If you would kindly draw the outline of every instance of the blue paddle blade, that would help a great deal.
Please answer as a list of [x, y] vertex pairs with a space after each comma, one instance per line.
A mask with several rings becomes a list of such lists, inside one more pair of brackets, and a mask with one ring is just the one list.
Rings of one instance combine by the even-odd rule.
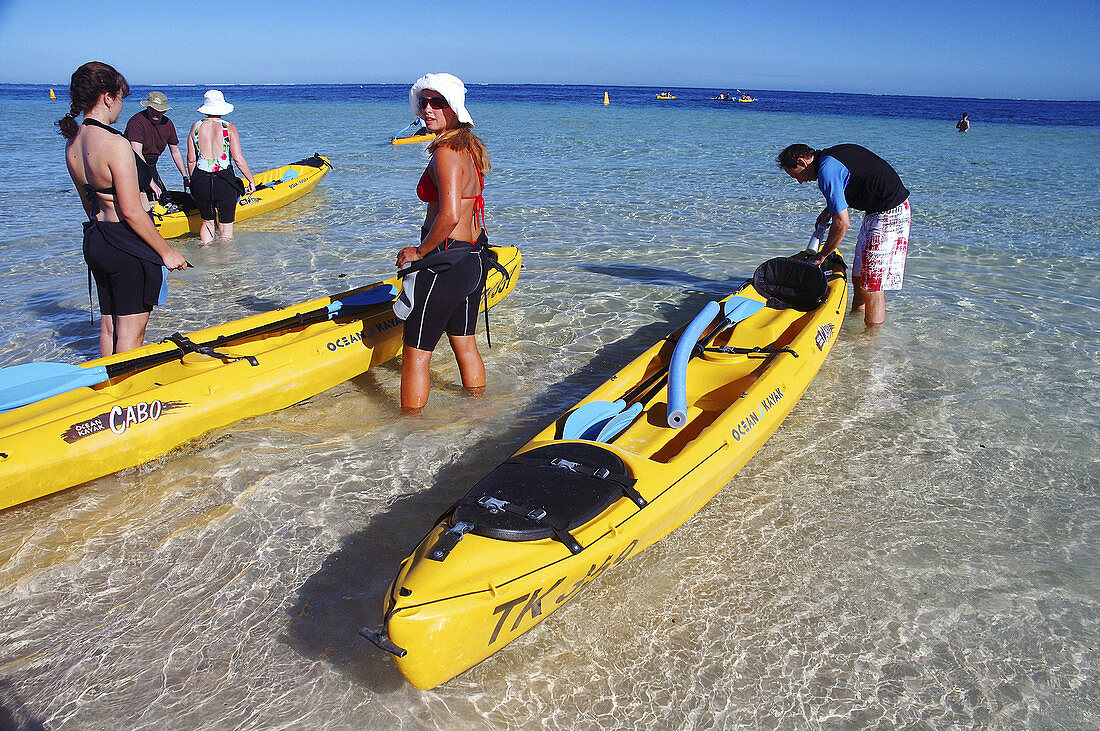
[[732, 296], [723, 302], [723, 310], [724, 318], [728, 320], [731, 325], [735, 324], [754, 314], [765, 307], [764, 303], [742, 296]]
[[328, 307], [329, 314], [338, 314], [342, 309], [365, 307], [392, 301], [398, 294], [397, 288], [389, 284], [384, 284], [333, 302]]
[[625, 408], [625, 402], [621, 399], [614, 402], [598, 401], [590, 402], [581, 406], [572, 412], [567, 418], [562, 431], [562, 439], [582, 439], [587, 432], [597, 425], [615, 416]]
[[105, 367], [86, 368], [79, 366], [61, 363], [41, 362], [16, 365], [0, 370], [0, 412], [4, 412], [30, 404], [77, 388], [94, 385], [109, 379]]
[[619, 435], [625, 428], [631, 424], [643, 408], [642, 403], [638, 402], [627, 409], [614, 416], [604, 424], [594, 441], [608, 443]]

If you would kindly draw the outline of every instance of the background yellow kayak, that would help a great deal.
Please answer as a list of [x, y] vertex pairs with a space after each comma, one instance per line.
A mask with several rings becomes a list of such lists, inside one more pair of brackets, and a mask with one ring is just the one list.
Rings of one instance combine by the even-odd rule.
[[[235, 221], [241, 221], [276, 209], [302, 197], [314, 189], [332, 167], [327, 157], [315, 153], [313, 157], [259, 173], [254, 176], [258, 188], [238, 200]], [[174, 197], [181, 203], [182, 210], [172, 213], [159, 203], [155, 204], [153, 210], [154, 221], [163, 238], [172, 238], [200, 231], [202, 220], [189, 195], [175, 193]]]
[[429, 134], [415, 135], [407, 137], [397, 137], [391, 138], [391, 145], [399, 145], [423, 142], [429, 142], [435, 138], [435, 133]]

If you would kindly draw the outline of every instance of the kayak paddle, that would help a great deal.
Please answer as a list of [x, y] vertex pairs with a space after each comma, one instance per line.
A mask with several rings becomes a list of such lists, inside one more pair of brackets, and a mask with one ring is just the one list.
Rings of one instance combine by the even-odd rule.
[[[91, 367], [51, 362], [40, 362], [17, 365], [0, 369], [0, 412], [12, 410], [77, 388], [95, 385], [122, 374], [136, 371], [170, 361], [185, 354], [185, 349], [177, 346], [172, 349], [102, 366]], [[198, 345], [206, 348], [213, 347], [256, 335], [323, 321], [332, 317], [349, 314], [348, 310], [355, 310], [390, 302], [398, 294], [394, 285], [384, 284], [333, 302], [325, 307], [291, 316], [278, 321], [259, 326], [237, 333], [222, 336]]]

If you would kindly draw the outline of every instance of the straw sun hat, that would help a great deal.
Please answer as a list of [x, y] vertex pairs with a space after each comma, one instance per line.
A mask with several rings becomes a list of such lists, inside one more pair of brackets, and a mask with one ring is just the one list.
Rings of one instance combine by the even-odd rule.
[[158, 91], [153, 91], [148, 94], [146, 99], [139, 102], [141, 106], [150, 108], [162, 113], [173, 108], [167, 102], [166, 95]]

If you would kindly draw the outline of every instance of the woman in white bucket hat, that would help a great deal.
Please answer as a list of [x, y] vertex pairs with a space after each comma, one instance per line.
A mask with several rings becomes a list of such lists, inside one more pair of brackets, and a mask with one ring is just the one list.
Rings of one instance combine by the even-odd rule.
[[[192, 195], [197, 203], [203, 223], [200, 230], [200, 241], [206, 245], [215, 238], [215, 225], [222, 241], [232, 240], [236, 206], [239, 196], [255, 189], [255, 181], [241, 149], [239, 133], [235, 125], [220, 118], [234, 110], [233, 105], [226, 102], [222, 93], [216, 89], [205, 92], [203, 104], [196, 110], [208, 116], [193, 125], [190, 131], [187, 162]], [[247, 181], [247, 188], [242, 186], [233, 169], [232, 161], [236, 162]]]
[[448, 73], [430, 73], [417, 80], [409, 91], [410, 104], [430, 132], [437, 134], [428, 149], [432, 156], [417, 186], [417, 196], [428, 204], [419, 246], [406, 246], [397, 254], [397, 266], [411, 270], [404, 275], [402, 293], [394, 309], [404, 323], [401, 398], [403, 411], [417, 412], [426, 404], [430, 390], [430, 356], [445, 331], [459, 366], [462, 382], [468, 393], [481, 394], [486, 383], [485, 368], [474, 338], [479, 304], [487, 274], [483, 253], [488, 242], [484, 230], [484, 175], [491, 169], [484, 144], [472, 131], [473, 121], [465, 106], [466, 89], [461, 80]]

